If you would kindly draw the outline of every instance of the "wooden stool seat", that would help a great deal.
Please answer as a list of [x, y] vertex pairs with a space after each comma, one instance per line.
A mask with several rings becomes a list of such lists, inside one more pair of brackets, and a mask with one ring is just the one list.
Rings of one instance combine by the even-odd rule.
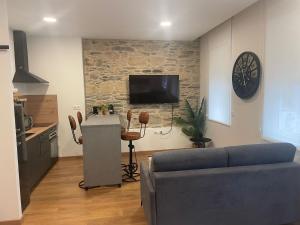
[[124, 140], [128, 141], [130, 140], [134, 141], [132, 140], [137, 140], [141, 138], [141, 134], [138, 132], [126, 132], [121, 134], [121, 139]]

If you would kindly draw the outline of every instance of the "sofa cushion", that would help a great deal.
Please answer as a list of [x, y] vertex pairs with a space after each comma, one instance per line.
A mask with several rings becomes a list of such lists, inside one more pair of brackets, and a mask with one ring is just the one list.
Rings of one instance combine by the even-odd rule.
[[225, 147], [225, 149], [228, 153], [228, 167], [241, 166], [255, 165], [262, 164], [270, 164], [288, 162], [292, 162], [294, 159], [296, 148], [294, 145], [286, 143], [276, 143], [272, 144], [265, 144], [249, 145], [229, 147]]
[[227, 163], [228, 159], [227, 152], [222, 149], [193, 149], [177, 150], [165, 152], [155, 153], [152, 158], [152, 163], [151, 170], [154, 172], [179, 171], [184, 170], [202, 169], [209, 168], [214, 168], [227, 167]]

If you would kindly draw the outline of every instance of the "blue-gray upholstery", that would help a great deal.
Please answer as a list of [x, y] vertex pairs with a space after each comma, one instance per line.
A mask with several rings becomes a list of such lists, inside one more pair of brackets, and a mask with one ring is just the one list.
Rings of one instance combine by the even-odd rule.
[[[183, 151], [175, 151], [173, 157], [171, 152], [154, 154], [152, 161], [152, 170], [147, 163], [143, 162], [141, 166], [141, 196], [145, 214], [149, 225], [280, 225], [300, 221], [300, 165], [293, 162], [295, 147], [289, 144], [270, 144], [268, 145], [259, 145], [232, 147], [220, 149], [208, 149], [204, 151], [199, 149], [185, 151], [190, 156], [183, 156]], [[206, 151], [212, 151], [212, 154], [216, 154], [216, 161], [220, 161], [221, 155], [225, 154], [227, 161], [223, 167], [213, 166], [212, 160], [213, 156]], [[164, 163], [175, 164], [169, 167], [160, 165]], [[180, 160], [174, 156], [185, 158], [185, 160]], [[205, 157], [210, 163], [204, 164]], [[180, 162], [189, 164], [183, 167]], [[200, 157], [201, 152], [207, 156]], [[176, 169], [176, 164], [181, 170]], [[196, 157], [195, 162], [192, 156]]]
[[224, 150], [210, 149], [190, 149], [186, 150], [176, 150], [168, 152], [164, 152], [156, 153], [155, 157], [153, 157], [152, 162], [152, 171], [156, 172], [173, 171], [190, 170], [197, 169], [214, 168], [225, 167], [227, 166], [228, 158], [227, 154]]
[[284, 143], [277, 143], [275, 144], [265, 144], [249, 145], [230, 147], [226, 147], [225, 149], [228, 153], [228, 166], [245, 166], [250, 165], [269, 164], [276, 163], [289, 162], [293, 161], [296, 149], [295, 145]]

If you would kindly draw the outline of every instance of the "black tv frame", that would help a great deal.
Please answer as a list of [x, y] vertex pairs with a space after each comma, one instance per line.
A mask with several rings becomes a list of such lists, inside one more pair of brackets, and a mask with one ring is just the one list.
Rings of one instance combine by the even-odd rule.
[[[129, 104], [135, 105], [148, 104], [175, 104], [179, 103], [180, 93], [180, 82], [179, 75], [151, 75], [146, 75], [140, 74], [142, 75], [129, 75]], [[133, 101], [131, 94], [131, 84], [130, 79], [132, 78], [136, 78], [141, 76], [144, 77], [154, 77], [158, 76], [163, 77], [175, 77], [179, 80], [177, 82], [178, 84], [177, 89], [178, 96], [177, 94], [177, 99], [173, 101], [172, 100], [168, 101], [147, 101], [141, 102]]]

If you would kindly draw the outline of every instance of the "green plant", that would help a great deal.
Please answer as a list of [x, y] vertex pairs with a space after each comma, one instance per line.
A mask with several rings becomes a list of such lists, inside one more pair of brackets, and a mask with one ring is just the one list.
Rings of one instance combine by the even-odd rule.
[[99, 108], [101, 109], [99, 110], [105, 110], [109, 107], [107, 105], [103, 104], [102, 105], [101, 104]]
[[105, 115], [108, 109], [108, 106], [104, 104], [102, 104], [99, 108], [101, 111], [103, 115]]
[[185, 112], [184, 118], [180, 117], [176, 117], [175, 120], [176, 124], [182, 126], [182, 131], [185, 135], [189, 136], [194, 143], [197, 143], [202, 141], [206, 130], [206, 103], [205, 98], [203, 98], [200, 105], [195, 109], [193, 109], [191, 105], [187, 99], [186, 98], [185, 103], [184, 114]]

